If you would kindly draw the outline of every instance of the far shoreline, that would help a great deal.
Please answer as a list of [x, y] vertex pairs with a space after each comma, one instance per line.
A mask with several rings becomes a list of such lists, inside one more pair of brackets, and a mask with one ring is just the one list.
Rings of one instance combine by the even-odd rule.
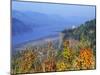
[[39, 39], [26, 41], [22, 43], [15, 45], [17, 46], [12, 46], [12, 48], [20, 48], [26, 46], [30, 46], [28, 45], [33, 46], [40, 44], [42, 44], [44, 41], [44, 43], [50, 40], [51, 41], [53, 41], [59, 39], [59, 35], [53, 35], [45, 37]]

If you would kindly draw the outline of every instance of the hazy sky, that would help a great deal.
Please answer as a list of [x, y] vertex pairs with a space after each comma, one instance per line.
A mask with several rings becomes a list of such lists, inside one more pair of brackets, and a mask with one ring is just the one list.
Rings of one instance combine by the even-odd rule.
[[59, 15], [64, 17], [69, 16], [80, 16], [80, 15], [84, 17], [95, 18], [95, 6], [90, 6], [76, 5], [61, 4], [55, 4], [45, 3], [41, 3], [27, 2], [19, 2], [13, 1], [12, 4], [12, 8], [13, 10], [24, 11], [32, 11], [44, 13], [48, 14], [52, 14]]

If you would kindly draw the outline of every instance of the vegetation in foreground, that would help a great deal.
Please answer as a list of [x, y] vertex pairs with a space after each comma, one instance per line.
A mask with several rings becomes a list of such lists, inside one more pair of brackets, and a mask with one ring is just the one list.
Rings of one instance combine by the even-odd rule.
[[28, 73], [46, 72], [52, 72], [61, 71], [82, 70], [86, 70], [95, 69], [96, 67], [96, 35], [96, 27], [95, 18], [94, 20], [88, 21], [84, 24], [80, 25], [78, 28], [66, 30], [62, 31], [65, 35], [63, 39], [63, 41], [60, 48], [58, 48], [58, 44], [51, 40], [51, 41], [46, 42], [46, 44], [38, 45], [40, 46], [29, 47], [23, 50], [17, 51], [16, 52], [13, 56], [12, 54], [11, 65], [11, 74]]

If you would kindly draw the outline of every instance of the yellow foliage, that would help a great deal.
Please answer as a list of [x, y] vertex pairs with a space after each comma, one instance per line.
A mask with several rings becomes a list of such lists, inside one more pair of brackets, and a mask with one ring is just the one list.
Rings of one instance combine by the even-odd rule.
[[19, 69], [21, 73], [25, 73], [29, 72], [29, 71], [31, 68], [34, 61], [35, 61], [36, 55], [32, 50], [27, 50], [20, 59], [19, 64]]
[[56, 66], [57, 70], [57, 71], [61, 71], [66, 70], [66, 64], [62, 61], [58, 61]]
[[69, 48], [69, 41], [65, 40], [64, 42], [64, 46], [62, 54], [65, 60], [66, 61], [70, 63], [72, 62], [72, 56], [73, 56], [71, 48]]
[[94, 62], [95, 64], [93, 56], [93, 52], [92, 52], [91, 48], [84, 48], [86, 49], [81, 49], [80, 52], [77, 62], [76, 67], [79, 69], [91, 69], [95, 66]]
[[44, 64], [45, 70], [46, 71], [55, 71], [56, 69], [56, 63], [54, 58], [50, 58], [44, 61], [45, 66]]

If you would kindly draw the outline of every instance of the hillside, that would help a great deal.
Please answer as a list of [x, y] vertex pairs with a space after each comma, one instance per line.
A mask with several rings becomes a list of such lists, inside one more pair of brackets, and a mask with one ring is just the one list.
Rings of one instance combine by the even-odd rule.
[[91, 48], [92, 46], [94, 50], [95, 49], [96, 39], [96, 19], [95, 19], [88, 21], [83, 24], [82, 23], [79, 27], [72, 29], [70, 29], [66, 30], [66, 29], [61, 32], [64, 33], [65, 33], [65, 38], [64, 36], [65, 39], [69, 38], [73, 38], [77, 40], [81, 40], [82, 38], [89, 41], [91, 44]]
[[28, 25], [24, 23], [18, 19], [14, 18], [12, 18], [12, 33], [13, 37], [15, 35], [21, 34], [32, 31], [32, 28]]
[[[25, 11], [13, 10], [12, 13], [12, 23], [13, 29], [12, 27], [13, 31], [13, 35], [27, 33], [25, 32], [31, 31], [31, 32], [41, 28], [43, 28], [44, 31], [44, 29], [51, 30], [51, 32], [56, 31], [60, 31], [64, 29], [62, 28], [67, 28], [67, 29], [71, 28], [71, 25], [75, 25], [74, 24], [78, 26], [79, 24], [83, 23], [86, 19], [83, 18], [85, 17], [79, 17], [78, 15], [77, 20], [78, 21], [73, 20], [77, 17], [76, 16], [72, 16], [64, 17], [59, 15], [53, 14], [48, 14], [39, 12], [31, 11]], [[78, 19], [82, 18], [81, 19], [81, 20]]]

